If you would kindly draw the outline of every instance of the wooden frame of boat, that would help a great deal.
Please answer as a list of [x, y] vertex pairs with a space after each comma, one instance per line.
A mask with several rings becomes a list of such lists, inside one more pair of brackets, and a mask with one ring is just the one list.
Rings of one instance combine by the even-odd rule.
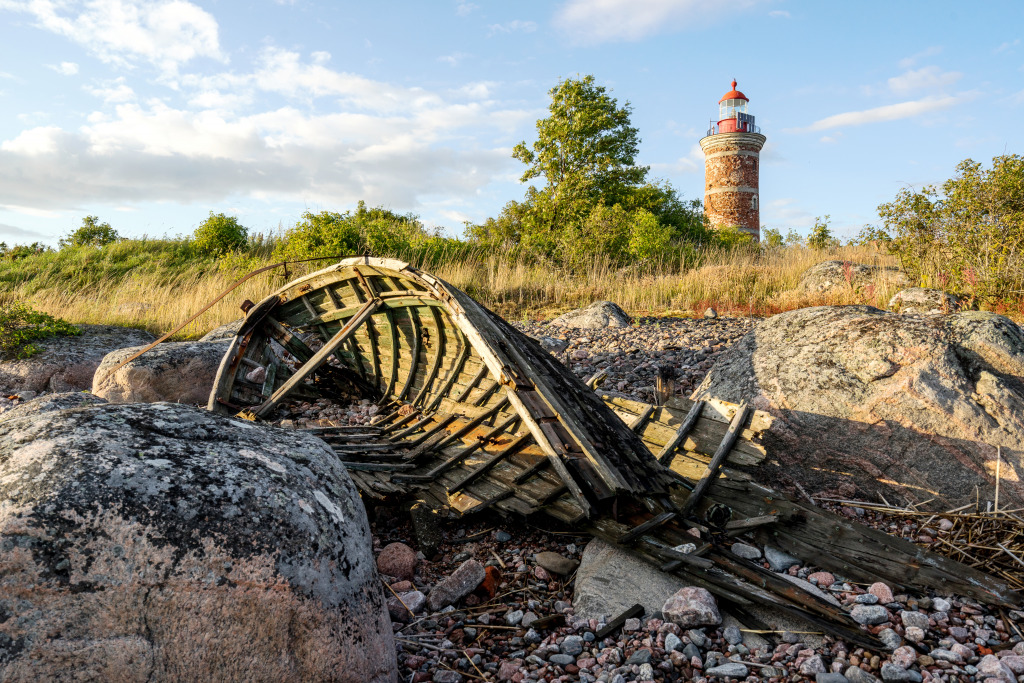
[[[371, 426], [320, 426], [310, 430], [329, 444], [345, 464], [363, 496], [371, 500], [413, 498], [466, 515], [488, 509], [515, 515], [545, 514], [626, 549], [742, 608], [756, 601], [799, 616], [851, 642], [874, 647], [878, 644], [840, 609], [755, 564], [727, 553], [728, 539], [746, 532], [811, 562], [857, 580], [882, 580], [897, 588], [915, 586], [954, 592], [1000, 606], [1019, 607], [1023, 598], [997, 579], [898, 539], [797, 502], [753, 482], [745, 471], [766, 457], [758, 436], [770, 426], [771, 416], [726, 402], [671, 399], [659, 407], [592, 390], [536, 343], [456, 288], [399, 260], [354, 257], [295, 280], [248, 309], [246, 319], [224, 357], [209, 402], [209, 410], [258, 419], [269, 418], [286, 399], [327, 396], [340, 387], [361, 391], [382, 406], [382, 416]], [[692, 553], [679, 552], [686, 542], [698, 546]]]

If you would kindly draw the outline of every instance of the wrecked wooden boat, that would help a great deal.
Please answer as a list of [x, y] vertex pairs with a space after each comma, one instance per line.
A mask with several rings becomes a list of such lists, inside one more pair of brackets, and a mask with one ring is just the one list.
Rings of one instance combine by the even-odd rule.
[[488, 509], [506, 515], [546, 515], [618, 545], [731, 603], [740, 612], [755, 602], [805, 619], [850, 642], [877, 648], [874, 638], [859, 628], [843, 610], [758, 565], [727, 552], [733, 538], [745, 533], [855, 581], [885, 581], [895, 588], [929, 588], [1015, 609], [1024, 604], [1021, 596], [999, 580], [906, 542], [790, 499], [755, 482], [747, 471], [766, 456], [758, 441], [772, 418], [747, 407], [715, 401], [688, 402], [674, 397], [654, 406], [599, 392], [582, 382], [534, 341], [458, 289], [401, 261], [363, 257], [351, 258], [291, 282], [257, 304], [246, 303], [247, 317], [223, 359], [209, 402], [209, 410], [267, 421], [286, 403], [299, 397], [370, 398], [381, 406], [382, 416], [371, 426], [321, 425], [312, 429], [339, 455], [366, 500], [415, 499], [468, 516]]

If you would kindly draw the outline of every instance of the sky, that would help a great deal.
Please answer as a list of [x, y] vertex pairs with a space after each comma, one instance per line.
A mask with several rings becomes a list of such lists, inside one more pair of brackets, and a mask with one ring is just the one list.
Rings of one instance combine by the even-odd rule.
[[524, 195], [523, 165], [510, 156], [515, 143], [535, 140], [535, 121], [546, 114], [548, 91], [561, 80], [590, 74], [631, 110], [642, 140], [638, 160], [687, 199], [703, 196], [703, 159], [698, 143], [734, 77], [768, 141], [761, 154], [761, 225], [807, 233], [817, 216], [830, 215], [833, 232], [847, 238], [878, 219], [876, 208], [903, 188], [942, 182], [965, 157], [988, 163], [997, 155], [1024, 152], [1024, 1], [832, 2], [790, 0], [570, 0], [495, 2], [486, 0], [350, 1], [288, 0], [0, 0], [0, 241], [54, 243], [94, 214], [125, 236], [187, 235], [212, 212], [234, 215], [252, 231], [268, 233], [294, 225], [305, 211], [350, 211], [359, 200], [416, 215], [454, 237]]

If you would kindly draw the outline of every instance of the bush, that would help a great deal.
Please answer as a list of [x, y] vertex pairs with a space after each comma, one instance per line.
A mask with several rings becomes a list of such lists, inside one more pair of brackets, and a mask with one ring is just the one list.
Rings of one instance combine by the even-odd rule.
[[199, 225], [193, 234], [192, 245], [196, 253], [203, 256], [221, 257], [229, 253], [240, 249], [246, 245], [248, 229], [239, 224], [236, 217], [229, 217], [222, 213], [215, 214], [211, 211], [208, 219]]
[[785, 239], [779, 230], [770, 228], [764, 228], [761, 232], [761, 243], [764, 248], [782, 248], [785, 244]]
[[35, 242], [29, 245], [16, 245], [9, 247], [4, 243], [0, 243], [0, 258], [4, 258], [12, 261], [16, 261], [22, 259], [38, 254], [53, 252], [52, 248], [38, 242]]
[[1004, 155], [993, 158], [991, 169], [985, 170], [980, 163], [967, 158], [957, 166], [955, 176], [942, 184], [941, 188], [926, 186], [919, 191], [902, 189], [893, 201], [878, 206], [879, 214], [884, 223], [885, 242], [890, 252], [896, 255], [907, 274], [924, 286], [939, 287], [993, 301], [1020, 299], [1024, 289], [1024, 158], [1019, 155]]
[[82, 333], [79, 329], [62, 320], [53, 317], [47, 314], [35, 311], [21, 303], [0, 303], [0, 359], [28, 358], [40, 350], [30, 342], [58, 336], [73, 336]]
[[829, 227], [830, 216], [826, 215], [823, 219], [820, 217], [815, 217], [815, 223], [807, 239], [808, 246], [817, 250], [823, 250], [839, 246], [839, 242], [833, 235]]
[[82, 226], [59, 241], [59, 247], [63, 249], [75, 247], [102, 247], [120, 240], [119, 234], [107, 222], [99, 223], [97, 216], [85, 216]]

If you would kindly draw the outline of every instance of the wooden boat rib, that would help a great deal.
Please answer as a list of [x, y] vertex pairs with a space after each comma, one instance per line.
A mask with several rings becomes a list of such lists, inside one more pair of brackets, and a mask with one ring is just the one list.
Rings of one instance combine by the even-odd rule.
[[[726, 552], [732, 537], [746, 532], [809, 561], [856, 580], [883, 580], [896, 587], [930, 587], [1013, 608], [1022, 604], [1021, 596], [995, 578], [897, 539], [799, 503], [753, 482], [747, 471], [767, 456], [757, 441], [772, 419], [766, 414], [720, 401], [692, 402], [674, 399], [659, 407], [592, 390], [536, 343], [456, 288], [399, 260], [352, 258], [293, 281], [248, 310], [246, 319], [222, 361], [209, 402], [210, 411], [268, 419], [288, 399], [360, 394], [379, 402], [384, 414], [373, 426], [321, 426], [311, 430], [335, 450], [365, 498], [379, 500], [411, 497], [467, 515], [489, 509], [524, 516], [542, 513], [606, 539], [738, 606], [761, 603], [804, 618], [849, 641], [876, 647], [872, 637], [858, 629], [843, 611], [754, 564]], [[698, 546], [692, 553], [680, 552], [687, 542]]]

